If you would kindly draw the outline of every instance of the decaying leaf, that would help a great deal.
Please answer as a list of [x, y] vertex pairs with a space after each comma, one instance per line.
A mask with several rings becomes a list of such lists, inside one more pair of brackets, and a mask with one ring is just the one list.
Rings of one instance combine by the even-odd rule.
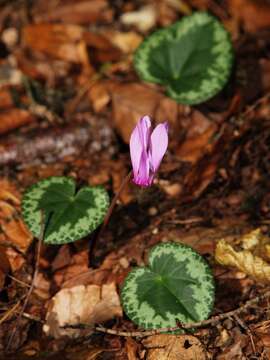
[[173, 335], [161, 334], [149, 337], [143, 341], [143, 344], [148, 350], [146, 359], [149, 360], [194, 360], [206, 360], [206, 354], [204, 349], [200, 341], [196, 337], [189, 335], [181, 335], [177, 336]]
[[133, 31], [126, 32], [114, 31], [108, 31], [108, 32], [104, 34], [111, 42], [114, 46], [118, 47], [124, 54], [132, 54], [143, 40], [142, 36]]
[[86, 333], [89, 334], [89, 329], [85, 330], [77, 329], [63, 328], [64, 325], [74, 325], [83, 324], [92, 325], [106, 321], [115, 317], [116, 316], [122, 316], [122, 310], [114, 282], [100, 286], [96, 285], [91, 285], [85, 286], [81, 285], [70, 288], [66, 288], [59, 291], [51, 300], [46, 317], [46, 322], [43, 329], [46, 334], [55, 338], [67, 336], [73, 339]]
[[136, 27], [139, 31], [146, 32], [155, 26], [157, 19], [157, 10], [155, 6], [153, 5], [147, 5], [136, 11], [132, 12], [128, 12], [122, 15], [120, 19], [123, 24], [128, 26], [132, 25]]
[[61, 2], [57, 3], [53, 2], [51, 8], [49, 6], [48, 1], [40, 4], [42, 8], [40, 9], [35, 18], [40, 22], [51, 21], [60, 21], [65, 23], [74, 24], [82, 24], [89, 25], [89, 23], [95, 23], [99, 21], [106, 22], [111, 22], [113, 15], [113, 11], [110, 6], [107, 0], [102, 0], [80, 1], [76, 0], [78, 1], [68, 3], [66, 4]]
[[177, 121], [177, 104], [173, 100], [166, 97], [151, 87], [136, 83], [123, 84], [119, 83], [115, 83], [109, 88], [112, 95], [113, 117], [114, 124], [120, 134], [125, 142], [129, 144], [130, 135], [139, 118], [147, 114], [159, 122], [160, 120], [162, 122], [166, 119], [169, 123], [171, 131]]
[[253, 33], [261, 29], [269, 28], [270, 24], [270, 8], [268, 3], [263, 1], [243, 0], [230, 0], [228, 3], [231, 14], [232, 13], [233, 17], [243, 24], [244, 28], [248, 31]]
[[0, 243], [6, 246], [12, 246], [16, 248], [21, 252], [25, 253], [27, 250], [33, 239], [33, 237], [22, 220], [19, 215], [20, 196], [15, 187], [10, 183], [6, 180], [2, 179], [0, 182], [0, 226], [2, 231], [0, 235]]
[[242, 249], [239, 251], [234, 250], [234, 248], [223, 239], [219, 241], [216, 247], [215, 253], [215, 257], [216, 261], [223, 265], [228, 266], [234, 266], [241, 271], [252, 277], [256, 280], [262, 282], [270, 282], [270, 264], [258, 255], [262, 253], [262, 249], [269, 248], [269, 243], [266, 245], [266, 241], [270, 242], [266, 237], [262, 235], [260, 229], [257, 229], [243, 236], [240, 240]]
[[0, 113], [0, 134], [2, 134], [20, 127], [21, 126], [28, 124], [34, 121], [35, 117], [28, 111], [23, 109], [14, 108], [10, 108]]
[[6, 254], [6, 250], [4, 247], [0, 246], [0, 292], [3, 286], [5, 281], [5, 277], [6, 275], [10, 269], [10, 264], [8, 258]]

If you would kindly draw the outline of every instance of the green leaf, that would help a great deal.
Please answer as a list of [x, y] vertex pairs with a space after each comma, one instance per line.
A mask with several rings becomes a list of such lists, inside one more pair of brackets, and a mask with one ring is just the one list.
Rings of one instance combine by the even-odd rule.
[[136, 324], [145, 329], [151, 329], [177, 326], [176, 320], [186, 323], [207, 319], [212, 311], [214, 299], [214, 281], [210, 268], [203, 258], [191, 248], [182, 244], [169, 242], [155, 246], [151, 251], [149, 255], [149, 263], [148, 267], [136, 268], [129, 273], [124, 283], [121, 293], [122, 304], [127, 315]]
[[168, 95], [178, 102], [185, 104], [197, 104], [207, 100], [217, 94], [225, 85], [230, 75], [233, 61], [233, 55], [232, 46], [229, 34], [218, 20], [209, 14], [204, 12], [197, 12], [193, 14], [185, 17], [180, 21], [164, 29], [155, 32], [147, 38], [139, 47], [136, 52], [134, 59], [134, 65], [136, 70], [141, 78], [146, 81], [162, 84], [166, 86]]
[[101, 187], [84, 187], [76, 192], [76, 184], [73, 179], [65, 177], [49, 177], [31, 186], [24, 194], [22, 204], [22, 212], [24, 220], [32, 233], [37, 237], [40, 235], [41, 227], [41, 209], [44, 213], [44, 219], [46, 226], [44, 242], [50, 244], [60, 244], [72, 242], [81, 238], [87, 235], [98, 227], [102, 222], [109, 206], [109, 199], [106, 190]]

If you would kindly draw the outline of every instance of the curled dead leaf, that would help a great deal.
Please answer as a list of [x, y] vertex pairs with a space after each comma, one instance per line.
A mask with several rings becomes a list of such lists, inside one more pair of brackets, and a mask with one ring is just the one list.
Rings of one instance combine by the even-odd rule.
[[[232, 246], [223, 239], [218, 242], [215, 252], [215, 257], [216, 261], [223, 265], [228, 266], [233, 266], [248, 275], [252, 277], [256, 280], [262, 282], [270, 282], [270, 264], [260, 257], [254, 254], [254, 250], [250, 251], [251, 248], [238, 251], [234, 250]], [[253, 231], [247, 235], [247, 242], [252, 243], [253, 241], [252, 250], [254, 243], [255, 239], [259, 237], [260, 232], [256, 231], [256, 232]], [[242, 238], [245, 239], [245, 237]]]
[[43, 329], [46, 334], [55, 338], [59, 338], [63, 336], [67, 336], [71, 338], [75, 338], [81, 336], [86, 333], [89, 334], [90, 328], [86, 330], [66, 328], [63, 328], [64, 325], [71, 325], [86, 324], [90, 326], [99, 323], [106, 321], [115, 317], [116, 316], [122, 316], [122, 310], [119, 297], [114, 283], [99, 285], [89, 285], [87, 286], [81, 285], [70, 288], [66, 288], [59, 291], [52, 299], [49, 305], [49, 309], [46, 316], [46, 322]]
[[148, 349], [146, 359], [149, 360], [195, 360], [206, 360], [206, 354], [204, 349], [200, 341], [196, 337], [189, 335], [180, 335], [178, 336], [174, 335], [160, 334], [149, 337], [143, 341], [143, 345]]

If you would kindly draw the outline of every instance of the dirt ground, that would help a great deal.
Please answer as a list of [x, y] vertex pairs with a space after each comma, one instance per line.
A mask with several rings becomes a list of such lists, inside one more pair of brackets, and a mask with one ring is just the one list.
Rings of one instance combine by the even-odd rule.
[[[149, 249], [158, 242], [173, 241], [189, 244], [208, 261], [213, 271], [216, 284], [215, 315], [236, 309], [269, 289], [270, 272], [267, 266], [262, 271], [264, 276], [259, 278], [244, 260], [241, 266], [220, 265], [215, 258], [216, 243], [222, 238], [238, 252], [243, 236], [259, 228], [264, 239], [268, 239], [270, 218], [270, 1], [232, 0], [222, 1], [200, 0], [150, 0], [146, 1], [112, 0], [0, 0], [0, 286], [0, 359], [22, 360], [26, 359], [109, 360], [164, 359], [270, 359], [270, 324], [269, 299], [260, 301], [239, 314], [198, 329], [187, 335], [188, 346], [182, 346], [174, 357], [151, 353], [150, 338], [125, 337], [84, 329], [77, 338], [46, 336], [44, 322], [52, 304], [52, 298], [62, 289], [71, 289], [76, 286], [113, 286], [117, 295], [125, 277], [134, 266], [145, 264]], [[112, 199], [130, 170], [129, 137], [139, 118], [147, 113], [158, 123], [166, 120], [169, 124], [169, 147], [153, 185], [147, 189], [141, 189], [130, 181], [122, 193], [108, 225], [98, 242], [94, 243], [95, 234], [71, 244], [59, 246], [42, 246], [38, 277], [23, 316], [18, 316], [33, 276], [37, 243], [23, 223], [20, 206], [22, 194], [28, 186], [45, 177], [62, 175], [74, 177], [79, 187], [84, 184], [104, 186]], [[134, 71], [132, 57], [136, 48], [146, 36], [156, 29], [167, 26], [196, 10], [207, 10], [221, 20], [232, 37], [235, 59], [232, 75], [224, 89], [212, 99], [198, 106], [181, 105], [166, 96], [160, 86], [143, 83]], [[137, 330], [136, 326], [118, 309], [104, 325], [108, 328], [129, 331]], [[129, 23], [124, 15], [130, 12], [141, 12], [136, 21]], [[158, 348], [160, 341], [157, 337], [154, 347]], [[269, 259], [262, 255], [266, 265]]]

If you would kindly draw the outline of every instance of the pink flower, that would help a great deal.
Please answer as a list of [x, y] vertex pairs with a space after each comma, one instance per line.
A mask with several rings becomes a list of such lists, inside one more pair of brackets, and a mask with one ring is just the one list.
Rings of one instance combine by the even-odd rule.
[[140, 120], [132, 132], [130, 139], [130, 152], [134, 178], [133, 181], [138, 185], [147, 187], [151, 185], [154, 177], [160, 165], [162, 159], [168, 147], [168, 124], [165, 122], [156, 126], [151, 134], [151, 121], [149, 116], [143, 116]]

